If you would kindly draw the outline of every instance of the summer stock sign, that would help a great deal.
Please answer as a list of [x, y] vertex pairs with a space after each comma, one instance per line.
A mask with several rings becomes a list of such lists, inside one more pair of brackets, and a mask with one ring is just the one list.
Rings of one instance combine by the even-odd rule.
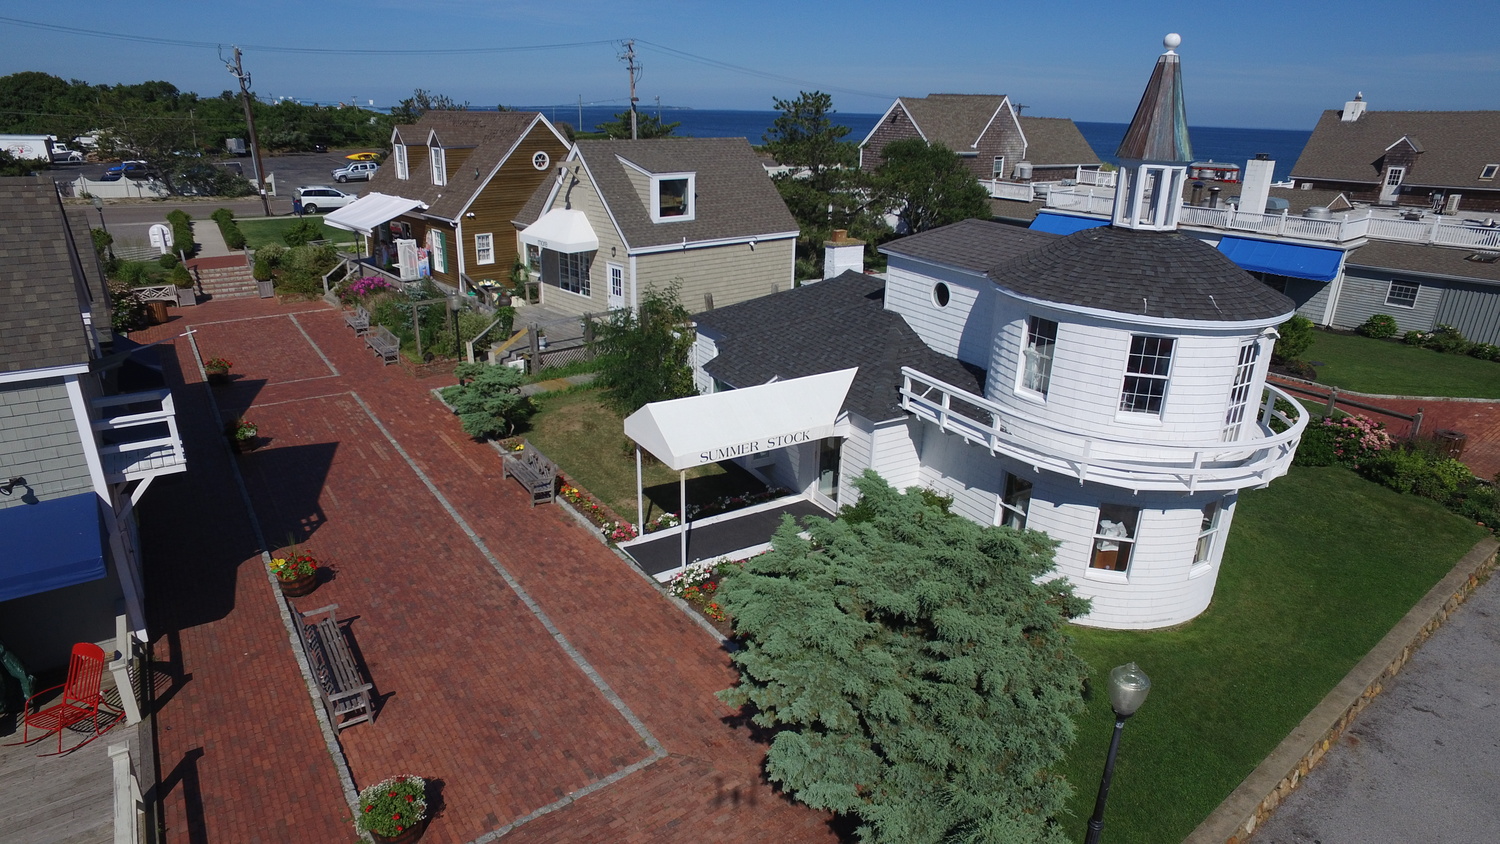
[[751, 455], [757, 453], [791, 446], [812, 441], [815, 437], [813, 428], [800, 431], [761, 438], [733, 445], [701, 451], [698, 456], [698, 463], [702, 464]]

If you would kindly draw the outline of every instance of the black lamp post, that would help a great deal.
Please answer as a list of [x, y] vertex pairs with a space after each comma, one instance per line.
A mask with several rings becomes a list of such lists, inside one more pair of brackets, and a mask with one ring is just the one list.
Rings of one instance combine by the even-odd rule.
[[1110, 673], [1108, 692], [1116, 720], [1105, 766], [1093, 814], [1089, 821], [1085, 844], [1098, 844], [1102, 830], [1103, 818], [1121, 733], [1126, 720], [1137, 711], [1146, 699], [1151, 685], [1149, 677], [1132, 662], [1112, 669]]
[[[103, 211], [104, 205], [103, 199], [95, 195], [92, 199], [92, 203], [98, 212], [101, 220], [101, 226], [105, 234], [109, 234]], [[107, 248], [107, 254], [112, 254], [112, 246]]]

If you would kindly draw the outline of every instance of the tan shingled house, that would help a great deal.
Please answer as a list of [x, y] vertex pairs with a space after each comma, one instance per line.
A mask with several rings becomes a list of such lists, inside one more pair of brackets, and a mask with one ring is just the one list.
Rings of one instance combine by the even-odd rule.
[[578, 142], [555, 178], [539, 188], [515, 220], [516, 237], [525, 247], [527, 265], [540, 282], [542, 304], [557, 312], [581, 314], [635, 306], [649, 285], [660, 289], [679, 282], [679, 300], [690, 310], [705, 310], [762, 296], [792, 287], [798, 226], [748, 142], [742, 138], [663, 138], [636, 141], [588, 140]]
[[884, 146], [896, 140], [919, 138], [941, 145], [957, 153], [977, 179], [1052, 181], [1075, 178], [1079, 169], [1098, 170], [1102, 164], [1071, 119], [1022, 117], [1006, 95], [959, 94], [932, 94], [925, 98], [903, 97], [897, 99], [860, 144], [860, 168], [871, 172], [881, 164]]

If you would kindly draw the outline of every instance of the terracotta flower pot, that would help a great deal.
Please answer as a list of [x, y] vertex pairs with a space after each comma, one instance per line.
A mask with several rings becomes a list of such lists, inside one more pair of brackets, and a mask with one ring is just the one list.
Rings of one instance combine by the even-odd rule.
[[242, 439], [231, 436], [230, 441], [232, 449], [235, 453], [248, 453], [254, 450], [258, 447], [258, 437], [254, 436]]
[[413, 844], [421, 838], [427, 825], [427, 819], [425, 818], [414, 826], [406, 828], [402, 833], [392, 837], [373, 832], [368, 833], [377, 844]]
[[283, 595], [289, 597], [301, 597], [311, 593], [317, 588], [317, 573], [316, 571], [295, 580], [276, 579]]

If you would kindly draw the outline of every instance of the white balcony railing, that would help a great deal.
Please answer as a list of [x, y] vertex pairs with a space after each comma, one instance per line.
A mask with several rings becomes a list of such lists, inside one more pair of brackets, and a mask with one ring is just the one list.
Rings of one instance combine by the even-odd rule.
[[[1412, 220], [1364, 209], [1348, 212], [1326, 219], [1297, 216], [1286, 212], [1259, 214], [1242, 211], [1233, 206], [1207, 208], [1184, 204], [1179, 218], [1182, 225], [1236, 231], [1317, 242], [1344, 243], [1364, 238], [1487, 250], [1500, 250], [1500, 228], [1434, 217]], [[1106, 217], [1112, 214], [1114, 189], [1079, 185], [1075, 187], [1055, 187], [1046, 195], [1047, 207]]]
[[1087, 186], [1113, 188], [1116, 183], [1117, 172], [1092, 169], [1086, 169], [1081, 166], [1077, 170], [1076, 180], [1079, 186]]
[[1031, 202], [1035, 196], [1032, 184], [1028, 183], [1009, 182], [995, 179], [980, 181], [987, 188], [992, 198]]
[[[901, 392], [903, 409], [971, 443], [1034, 466], [1080, 479], [1134, 491], [1228, 491], [1263, 484], [1286, 473], [1309, 416], [1289, 394], [1269, 385], [1264, 388], [1256, 437], [1234, 441], [1161, 442], [1084, 432], [1002, 407], [993, 401], [904, 367]], [[1272, 420], [1286, 427], [1284, 433], [1272, 433]], [[1291, 416], [1276, 407], [1279, 400]]]
[[186, 471], [185, 452], [176, 420], [172, 394], [167, 388], [93, 399], [91, 404], [97, 416], [91, 425], [99, 442], [99, 451], [107, 482], [117, 483]]

